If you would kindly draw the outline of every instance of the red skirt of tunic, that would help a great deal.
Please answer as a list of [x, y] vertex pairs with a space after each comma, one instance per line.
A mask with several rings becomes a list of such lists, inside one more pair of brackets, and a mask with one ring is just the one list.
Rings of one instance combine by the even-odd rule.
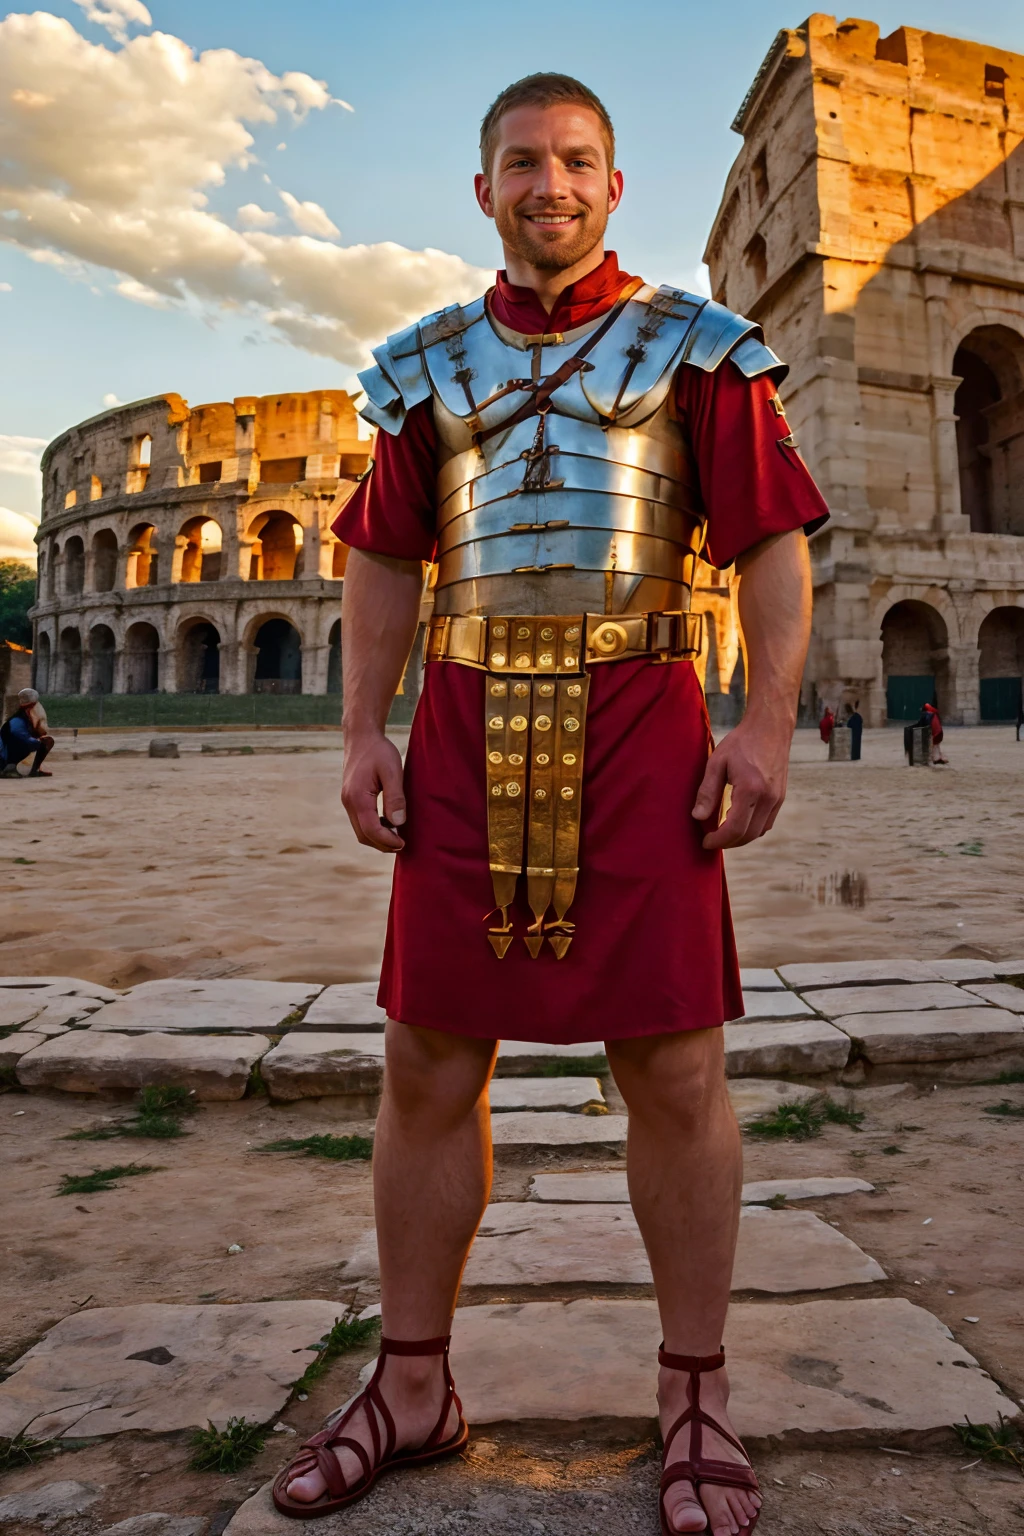
[[523, 875], [511, 913], [516, 936], [503, 960], [496, 957], [486, 936], [495, 902], [488, 864], [485, 734], [485, 673], [455, 663], [429, 663], [412, 727], [404, 774], [407, 801], [406, 848], [397, 855], [378, 1002], [392, 1019], [457, 1035], [562, 1044], [617, 1039], [714, 1027], [744, 1012], [722, 855], [700, 846], [707, 827], [690, 816], [712, 742], [703, 696], [692, 664], [636, 660], [593, 667], [585, 741], [578, 885], [568, 917], [576, 925], [573, 943], [560, 961], [547, 944], [533, 960], [522, 940], [531, 919]]

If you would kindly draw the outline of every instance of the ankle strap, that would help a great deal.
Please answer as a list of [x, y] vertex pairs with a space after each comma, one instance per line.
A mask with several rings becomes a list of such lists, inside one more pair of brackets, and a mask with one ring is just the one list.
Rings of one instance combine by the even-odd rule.
[[666, 1352], [663, 1343], [659, 1348], [658, 1359], [660, 1365], [670, 1369], [695, 1373], [711, 1372], [720, 1368], [725, 1364], [725, 1352], [723, 1346], [717, 1354], [705, 1357], [678, 1355]]
[[379, 1355], [414, 1356], [430, 1356], [447, 1354], [450, 1342], [450, 1335], [421, 1341], [401, 1341], [381, 1336], [379, 1343]]

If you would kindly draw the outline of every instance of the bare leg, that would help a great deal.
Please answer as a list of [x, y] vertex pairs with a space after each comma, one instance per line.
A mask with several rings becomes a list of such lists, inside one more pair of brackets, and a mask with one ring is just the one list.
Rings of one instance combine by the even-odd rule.
[[42, 764], [54, 745], [54, 739], [49, 735], [39, 738], [39, 742], [29, 776], [52, 776], [49, 772], [42, 769]]
[[[449, 1333], [462, 1271], [491, 1190], [491, 1147], [487, 1088], [496, 1053], [496, 1042], [465, 1038], [388, 1021], [386, 1032], [386, 1064], [383, 1098], [375, 1136], [373, 1169], [384, 1335], [413, 1342]], [[380, 1386], [398, 1429], [397, 1447], [421, 1445], [434, 1428], [442, 1400], [442, 1364], [439, 1357], [389, 1357]], [[318, 1471], [289, 1484], [290, 1496], [303, 1502], [318, 1498], [325, 1486]], [[345, 1431], [373, 1452], [366, 1412], [359, 1412]], [[344, 1476], [353, 1485], [361, 1475], [357, 1455], [343, 1448], [336, 1453]], [[453, 1407], [445, 1435], [455, 1432], [458, 1417]]]
[[[609, 1063], [629, 1111], [628, 1170], [630, 1196], [652, 1268], [666, 1348], [670, 1353], [706, 1356], [717, 1352], [722, 1342], [738, 1227], [742, 1174], [740, 1135], [726, 1090], [722, 1031], [716, 1029], [607, 1042]], [[752, 1519], [760, 1503], [756, 1495], [704, 1485], [700, 1503], [690, 1483], [678, 1483], [665, 1494], [670, 1527], [681, 1533], [709, 1528], [718, 1536], [735, 1536]], [[688, 1405], [688, 1376], [665, 1369], [660, 1372], [658, 1396], [663, 1433], [667, 1431]], [[701, 1377], [701, 1406], [734, 1434], [727, 1414], [728, 1384], [725, 1369]], [[719, 1437], [705, 1429], [703, 1454], [709, 1458], [740, 1461], [738, 1453]], [[672, 1460], [685, 1459], [689, 1450], [689, 1427], [680, 1430], [672, 1446]]]

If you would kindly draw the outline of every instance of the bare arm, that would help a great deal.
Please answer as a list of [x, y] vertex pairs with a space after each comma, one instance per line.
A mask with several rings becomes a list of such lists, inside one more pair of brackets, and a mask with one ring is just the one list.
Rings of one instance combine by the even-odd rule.
[[401, 755], [384, 733], [388, 714], [416, 635], [424, 571], [420, 561], [405, 561], [352, 549], [345, 570], [342, 628], [345, 757], [341, 798], [359, 842], [386, 852], [397, 852], [405, 846], [402, 838], [381, 823], [377, 807], [378, 794], [383, 793], [384, 816], [394, 827], [401, 827], [406, 818]]
[[739, 609], [748, 660], [747, 704], [743, 719], [712, 753], [692, 813], [700, 821], [713, 815], [727, 784], [732, 786], [732, 803], [722, 825], [706, 834], [702, 845], [708, 849], [742, 846], [771, 830], [785, 797], [790, 745], [795, 724], [800, 684], [810, 636], [811, 610], [810, 564], [804, 532], [798, 530], [766, 539], [737, 561], [740, 582]]

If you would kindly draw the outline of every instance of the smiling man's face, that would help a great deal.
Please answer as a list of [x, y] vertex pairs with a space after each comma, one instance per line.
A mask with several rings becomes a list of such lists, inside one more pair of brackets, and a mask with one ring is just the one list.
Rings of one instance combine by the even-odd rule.
[[521, 106], [508, 111], [498, 122], [498, 137], [489, 174], [476, 176], [476, 191], [481, 208], [494, 221], [507, 251], [539, 271], [558, 272], [575, 266], [602, 245], [608, 218], [621, 199], [622, 175], [610, 167], [600, 120], [594, 111], [578, 104], [560, 104], [548, 107]]

